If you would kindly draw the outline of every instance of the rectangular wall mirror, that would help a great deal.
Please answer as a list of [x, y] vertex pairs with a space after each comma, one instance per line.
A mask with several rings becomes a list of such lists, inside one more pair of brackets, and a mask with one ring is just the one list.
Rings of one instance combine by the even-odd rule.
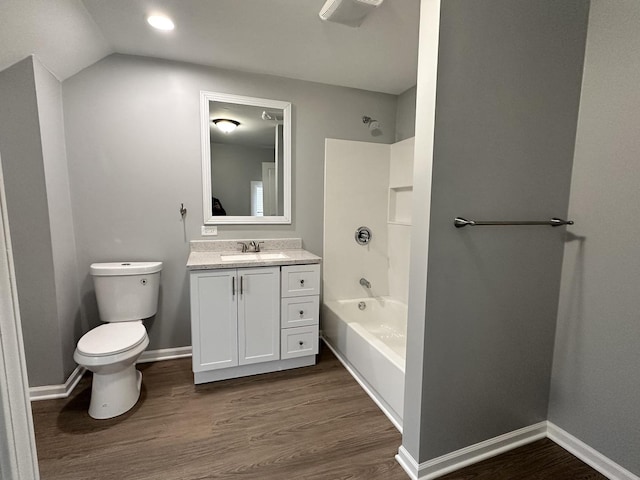
[[204, 225], [224, 224], [291, 224], [291, 104], [288, 102], [202, 91], [201, 97], [202, 159]]

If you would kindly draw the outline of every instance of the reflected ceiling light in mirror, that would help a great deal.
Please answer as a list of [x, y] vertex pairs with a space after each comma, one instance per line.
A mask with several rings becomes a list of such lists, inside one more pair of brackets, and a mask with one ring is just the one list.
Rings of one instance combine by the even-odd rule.
[[216, 126], [221, 131], [226, 134], [233, 132], [240, 124], [240, 123], [234, 120], [226, 119], [216, 119], [212, 121]]
[[147, 18], [147, 22], [153, 27], [159, 30], [165, 31], [169, 31], [174, 30], [175, 26], [173, 22], [169, 17], [162, 15], [152, 15]]

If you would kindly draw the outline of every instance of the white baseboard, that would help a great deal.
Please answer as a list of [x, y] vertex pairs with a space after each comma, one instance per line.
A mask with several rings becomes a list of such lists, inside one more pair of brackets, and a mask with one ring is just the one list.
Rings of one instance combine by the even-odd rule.
[[418, 480], [419, 465], [410, 453], [401, 445], [399, 448], [398, 453], [395, 457], [396, 461], [400, 464], [411, 480]]
[[170, 348], [166, 349], [150, 350], [143, 352], [137, 363], [145, 363], [191, 357], [192, 353], [192, 346], [185, 346], [183, 347]]
[[547, 422], [545, 421], [472, 445], [425, 462], [418, 464], [408, 451], [402, 445], [399, 449], [396, 459], [412, 480], [427, 480], [434, 479], [456, 470], [492, 457], [521, 446], [546, 437], [547, 427]]
[[[33, 387], [29, 388], [30, 400], [33, 401], [68, 398], [86, 371], [84, 367], [78, 366], [71, 374], [64, 384]], [[181, 358], [190, 357], [192, 353], [192, 346], [174, 348], [144, 351], [137, 363], [143, 363], [169, 360]]]
[[86, 371], [85, 367], [77, 366], [64, 384], [41, 386], [29, 388], [30, 400], [34, 401], [67, 398], [76, 386]]
[[607, 457], [551, 422], [547, 422], [547, 437], [582, 461], [590, 466], [611, 480], [640, 480], [640, 478], [622, 467]]
[[611, 480], [640, 480], [638, 476], [627, 470], [596, 450], [549, 421], [545, 421], [485, 441], [419, 464], [402, 445], [395, 458], [412, 480], [430, 480], [521, 446], [546, 437], [554, 442]]

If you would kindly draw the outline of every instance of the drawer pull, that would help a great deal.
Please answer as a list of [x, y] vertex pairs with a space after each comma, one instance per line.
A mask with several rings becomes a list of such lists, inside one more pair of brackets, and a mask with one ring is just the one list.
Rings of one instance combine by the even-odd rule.
[[300, 309], [299, 314], [301, 317], [304, 315], [304, 311], [302, 310], [301, 311]]
[[299, 341], [299, 345], [302, 346], [304, 345], [304, 342], [303, 341]]
[[303, 280], [305, 279], [301, 279], [300, 281], [300, 285], [303, 286], [304, 286], [305, 281]]

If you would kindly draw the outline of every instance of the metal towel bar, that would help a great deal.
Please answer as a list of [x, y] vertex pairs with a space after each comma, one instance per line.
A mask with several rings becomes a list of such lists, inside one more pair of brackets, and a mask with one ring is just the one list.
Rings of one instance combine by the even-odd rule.
[[454, 220], [454, 226], [457, 228], [461, 228], [467, 226], [495, 226], [518, 225], [548, 225], [554, 227], [566, 225], [572, 225], [575, 223], [570, 220], [565, 220], [555, 217], [545, 221], [480, 221], [470, 220], [460, 217], [456, 217]]

